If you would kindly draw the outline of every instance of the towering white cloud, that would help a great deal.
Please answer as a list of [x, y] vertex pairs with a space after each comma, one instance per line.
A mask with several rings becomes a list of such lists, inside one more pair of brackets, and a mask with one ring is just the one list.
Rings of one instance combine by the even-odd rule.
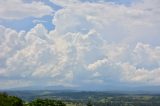
[[[52, 0], [54, 2], [64, 7], [57, 11], [53, 19], [53, 23], [56, 28], [49, 32], [42, 24], [38, 24], [28, 32], [23, 32], [25, 31], [18, 32], [14, 30], [0, 26], [0, 76], [4, 78], [4, 81], [11, 83], [8, 78], [16, 80], [25, 80], [33, 83], [27, 83], [31, 85], [38, 84], [45, 81], [45, 86], [50, 85], [61, 85], [71, 87], [83, 87], [83, 86], [95, 83], [104, 87], [109, 83], [132, 84], [132, 83], [146, 85], [160, 85], [160, 80], [158, 76], [160, 75], [160, 38], [159, 34], [160, 20], [158, 1], [151, 2], [150, 0], [135, 3], [130, 6], [128, 6], [110, 3], [94, 2], [94, 3], [78, 1]], [[70, 5], [65, 5], [67, 1]]]

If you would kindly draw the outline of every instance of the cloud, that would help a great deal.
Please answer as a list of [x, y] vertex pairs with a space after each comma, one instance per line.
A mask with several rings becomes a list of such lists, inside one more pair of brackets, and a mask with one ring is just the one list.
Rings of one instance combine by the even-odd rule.
[[[53, 18], [53, 24], [55, 25], [55, 29], [48, 31], [42, 24], [38, 24], [29, 31], [22, 31], [18, 32], [12, 29], [0, 26], [0, 76], [4, 79], [3, 82], [8, 81], [7, 79], [22, 80], [31, 81], [30, 85], [37, 85], [46, 84], [43, 86], [58, 85], [62, 85], [70, 87], [77, 87], [82, 88], [93, 84], [105, 87], [109, 85], [120, 84], [125, 84], [148, 85], [159, 85], [160, 83], [159, 77], [160, 73], [160, 56], [159, 29], [160, 23], [158, 11], [159, 6], [154, 6], [159, 1], [147, 3], [148, 1], [138, 2], [129, 6], [110, 3], [94, 3], [75, 1], [74, 6], [72, 3], [55, 12], [55, 16]], [[53, 2], [60, 2], [65, 4], [65, 2], [58, 0]], [[0, 82], [2, 82], [1, 78]]]
[[97, 60], [95, 63], [91, 64], [88, 65], [88, 69], [90, 70], [94, 70], [99, 67], [101, 67], [101, 65], [107, 64], [108, 60], [106, 59], [102, 59], [104, 60]]
[[[135, 44], [138, 42], [141, 42], [155, 44], [159, 44], [158, 41], [156, 42], [153, 41], [153, 36], [157, 38], [159, 38], [159, 33], [158, 29], [160, 20], [159, 19], [159, 14], [158, 14], [154, 11], [148, 11], [148, 7], [142, 6], [145, 8], [141, 8], [141, 6], [137, 5], [133, 5], [128, 7], [123, 5], [113, 4], [107, 3], [101, 4], [103, 3], [78, 3], [80, 4], [75, 4], [67, 7], [56, 12], [53, 22], [55, 24], [57, 32], [62, 34], [60, 35], [62, 35], [68, 32], [79, 32], [83, 33], [87, 32], [91, 29], [96, 30], [101, 36], [101, 37], [109, 42], [124, 42], [126, 43], [131, 42]], [[158, 9], [159, 8], [152, 7], [153, 9], [157, 11]], [[64, 22], [66, 24], [62, 26], [61, 26]], [[139, 37], [140, 38], [142, 39], [139, 41]], [[156, 16], [157, 17], [152, 17], [152, 16]]]
[[46, 15], [50, 15], [54, 12], [52, 8], [47, 5], [46, 5], [42, 2], [34, 1], [30, 3], [25, 2], [22, 0], [11, 0], [13, 1], [7, 0], [1, 0], [0, 3], [1, 10], [0, 11], [0, 19], [11, 20], [17, 19], [21, 19], [29, 17], [33, 17], [38, 18], [42, 17]]
[[34, 24], [43, 23], [47, 23], [49, 21], [44, 20], [40, 20], [36, 19], [32, 21]]
[[62, 6], [71, 5], [72, 3], [72, 5], [76, 3], [80, 3], [79, 0], [49, 0], [52, 2], [58, 5]]
[[22, 87], [26, 87], [30, 85], [31, 85], [32, 82], [30, 81], [22, 80], [24, 81], [20, 80], [22, 81], [18, 80], [5, 80], [7, 81], [2, 82], [4, 81], [0, 82], [1, 88], [1, 89], [5, 90], [3, 89], [14, 88]]
[[[49, 0], [52, 2], [58, 5], [66, 7], [67, 6], [69, 6], [82, 3], [107, 3], [105, 2], [114, 4], [116, 3], [119, 4], [124, 4], [122, 3], [126, 4], [124, 3], [129, 4], [131, 1], [117, 0], [119, 1], [113, 0]], [[134, 0], [132, 1], [134, 2], [136, 1]]]
[[122, 80], [128, 82], [138, 83], [150, 85], [150, 84], [153, 85], [159, 85], [160, 80], [158, 76], [160, 75], [160, 69], [159, 67], [152, 70], [150, 70], [143, 68], [138, 68], [134, 66], [127, 63], [123, 63], [122, 65], [121, 63], [122, 71], [122, 76], [123, 74]]
[[160, 63], [160, 50], [159, 46], [154, 48], [155, 47], [151, 47], [151, 45], [147, 44], [138, 43], [133, 51], [134, 55], [133, 53], [133, 56], [136, 62], [135, 64], [140, 67], [145, 67], [151, 69], [156, 68], [154, 67], [159, 67]]

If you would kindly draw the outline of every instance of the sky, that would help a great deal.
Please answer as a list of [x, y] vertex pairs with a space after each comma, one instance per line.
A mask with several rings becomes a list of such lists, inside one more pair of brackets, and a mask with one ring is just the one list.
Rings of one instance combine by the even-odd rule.
[[67, 88], [89, 90], [106, 90], [110, 88], [117, 88], [151, 86], [160, 86], [160, 0], [0, 0], [0, 89], [6, 89], [23, 87], [42, 86], [40, 87], [55, 86], [59, 86]]

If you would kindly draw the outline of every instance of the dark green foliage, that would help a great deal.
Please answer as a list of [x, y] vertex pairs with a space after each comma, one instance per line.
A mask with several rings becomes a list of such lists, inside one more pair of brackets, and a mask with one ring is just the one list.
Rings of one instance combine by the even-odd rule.
[[54, 100], [44, 99], [37, 99], [33, 101], [28, 104], [28, 106], [67, 106], [65, 104], [58, 100]]
[[42, 99], [36, 99], [29, 103], [24, 103], [23, 105], [23, 101], [19, 98], [14, 96], [10, 96], [5, 93], [0, 93], [0, 106], [66, 106], [62, 101], [56, 100]]
[[23, 101], [21, 99], [14, 96], [9, 96], [5, 93], [0, 93], [0, 106], [23, 106]]
[[92, 101], [88, 101], [87, 106], [93, 106], [91, 102]]

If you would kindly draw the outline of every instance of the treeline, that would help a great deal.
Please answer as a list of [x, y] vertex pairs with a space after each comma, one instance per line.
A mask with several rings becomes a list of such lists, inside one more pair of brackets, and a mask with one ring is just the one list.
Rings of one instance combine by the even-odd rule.
[[33, 102], [27, 103], [23, 106], [66, 106], [66, 104], [61, 101], [57, 100], [43, 99], [37, 99], [35, 100], [31, 101]]
[[66, 106], [66, 104], [61, 101], [57, 100], [42, 99], [36, 99], [30, 102], [25, 102], [19, 98], [14, 96], [10, 96], [5, 93], [0, 93], [0, 106]]

